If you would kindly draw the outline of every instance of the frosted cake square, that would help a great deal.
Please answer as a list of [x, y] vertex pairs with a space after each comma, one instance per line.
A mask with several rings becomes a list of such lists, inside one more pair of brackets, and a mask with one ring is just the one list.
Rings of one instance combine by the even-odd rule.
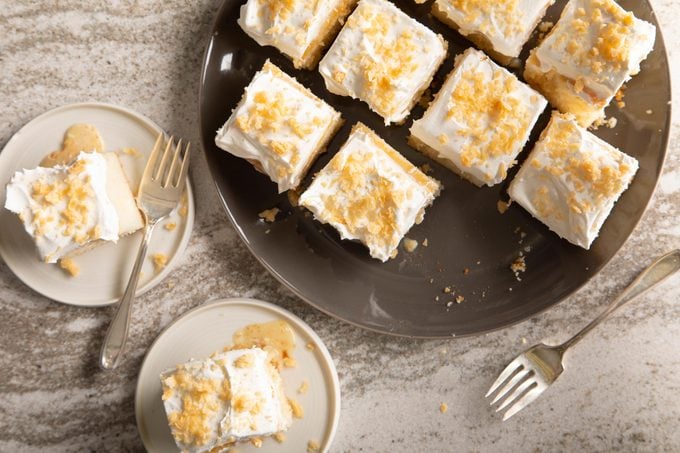
[[509, 196], [561, 237], [578, 246], [589, 249], [616, 202], [629, 185], [638, 169], [637, 160], [623, 153], [578, 125], [572, 116], [554, 112], [550, 122], [509, 187]]
[[319, 65], [319, 70], [329, 91], [338, 95], [347, 96], [366, 102], [373, 111], [383, 117], [386, 125], [403, 122], [423, 92], [429, 85], [436, 71], [446, 56], [447, 44], [443, 38], [404, 13], [387, 0], [361, 0]]
[[527, 142], [533, 126], [547, 104], [544, 97], [519, 80], [512, 74], [492, 61], [483, 52], [473, 49], [469, 49], [456, 58], [456, 65], [422, 118], [415, 121], [410, 129], [409, 143], [417, 149], [478, 186], [498, 184], [506, 178], [508, 169], [516, 163], [516, 158]]
[[243, 97], [224, 125], [217, 133], [215, 142], [218, 147], [238, 157], [246, 159], [278, 185], [279, 193], [292, 189], [298, 186], [316, 157], [325, 150], [327, 144], [343, 123], [339, 113], [273, 64], [267, 61], [246, 88]]
[[571, 0], [564, 9], [558, 22], [541, 44], [531, 52], [526, 64], [524, 75], [526, 80], [545, 95], [553, 106], [565, 113], [573, 114], [581, 126], [587, 127], [597, 120], [604, 119], [604, 109], [626, 81], [639, 72], [641, 63], [653, 49], [655, 40], [655, 27], [648, 22], [638, 19], [631, 13], [624, 10], [614, 0]]
[[261, 46], [272, 45], [291, 59], [296, 68], [311, 69], [316, 65], [324, 48], [329, 44], [358, 0], [248, 0], [241, 8], [238, 23], [243, 30]]
[[514, 63], [531, 34], [554, 0], [436, 0], [433, 5], [432, 10], [433, 15], [466, 37], [502, 64], [509, 64]]
[[201, 360], [194, 360], [163, 372], [160, 377], [163, 391], [162, 398], [169, 425], [177, 446], [184, 452], [198, 453], [220, 451], [231, 445], [260, 437], [268, 436], [287, 430], [292, 422], [292, 411], [284, 393], [282, 381], [278, 370], [271, 364], [267, 353], [259, 348], [236, 349]]
[[113, 153], [80, 152], [71, 164], [22, 170], [15, 173], [7, 186], [5, 208], [17, 214], [22, 222], [25, 230], [32, 237], [41, 258], [48, 263], [53, 263], [83, 250], [99, 241], [117, 241], [119, 237], [134, 232], [143, 226], [143, 222], [117, 156]]
[[358, 123], [354, 127], [348, 139], [341, 149], [317, 175], [310, 186], [300, 197], [299, 204], [309, 209], [320, 222], [330, 224], [339, 232], [342, 239], [358, 240], [368, 248], [371, 256], [384, 262], [396, 256], [399, 243], [412, 226], [423, 221], [425, 210], [439, 194], [440, 183], [427, 176], [386, 143], [365, 125]]

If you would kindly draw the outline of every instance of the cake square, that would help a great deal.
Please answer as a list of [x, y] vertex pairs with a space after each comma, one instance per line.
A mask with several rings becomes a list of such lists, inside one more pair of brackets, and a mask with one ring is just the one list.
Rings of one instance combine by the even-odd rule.
[[578, 125], [572, 116], [554, 112], [550, 122], [509, 187], [509, 196], [561, 237], [578, 246], [589, 249], [619, 197], [628, 187], [638, 169], [638, 161], [615, 148]]
[[278, 185], [279, 193], [297, 187], [316, 157], [325, 150], [326, 145], [342, 124], [340, 113], [335, 110], [273, 64], [267, 61], [246, 88], [243, 97], [224, 125], [217, 133], [215, 142], [218, 147], [238, 157], [246, 159]]
[[386, 125], [403, 122], [423, 92], [429, 85], [436, 71], [446, 56], [447, 44], [443, 38], [404, 13], [387, 0], [361, 0], [355, 10], [350, 16], [334, 43], [319, 64], [319, 71], [323, 77], [328, 90], [338, 95], [347, 96], [366, 102], [373, 111], [383, 117]]
[[410, 129], [409, 143], [417, 149], [478, 186], [486, 185], [492, 186], [501, 182], [506, 178], [508, 169], [516, 163], [516, 158], [525, 145], [536, 121], [547, 105], [544, 97], [519, 80], [512, 74], [495, 63], [482, 52], [471, 48], [457, 57], [455, 67], [421, 119], [415, 121]]
[[621, 8], [614, 0], [571, 0], [564, 9], [558, 22], [541, 44], [531, 52], [526, 64], [524, 75], [526, 80], [545, 95], [553, 106], [565, 113], [573, 114], [581, 126], [587, 127], [597, 120], [604, 119], [604, 109], [626, 81], [639, 72], [641, 63], [653, 49], [655, 40], [655, 26], [638, 18]]
[[248, 0], [241, 8], [238, 23], [243, 30], [261, 46], [273, 46], [290, 58], [298, 69], [312, 69], [318, 61], [324, 48], [332, 39], [340, 28], [343, 21], [355, 5], [357, 0]]
[[33, 239], [41, 259], [48, 263], [55, 263], [60, 259], [68, 257], [100, 241], [117, 241], [119, 237], [135, 231], [143, 226], [143, 222], [117, 156], [113, 153], [81, 152], [71, 164], [22, 170], [15, 173], [7, 186], [5, 208], [17, 214], [22, 222], [25, 230]]
[[495, 1], [483, 0], [436, 0], [433, 5], [432, 10], [433, 15], [463, 35], [501, 63], [507, 65], [514, 63], [534, 29], [545, 14], [548, 7], [553, 4], [554, 0], [500, 0]]
[[411, 227], [423, 221], [425, 208], [429, 206], [441, 191], [439, 182], [425, 175], [362, 123], [358, 123], [353, 128], [348, 140], [331, 160], [316, 176], [309, 188], [300, 196], [299, 204], [309, 209], [320, 222], [330, 224], [339, 232], [342, 239], [358, 240], [368, 248], [371, 256], [384, 262], [396, 256], [399, 243]]
[[258, 437], [268, 436], [288, 429], [292, 422], [292, 412], [284, 392], [280, 374], [270, 362], [267, 353], [259, 348], [235, 349], [200, 361], [194, 360], [165, 371], [160, 376], [163, 391], [162, 400], [171, 431], [177, 445], [182, 451], [196, 453], [219, 451], [231, 445]]

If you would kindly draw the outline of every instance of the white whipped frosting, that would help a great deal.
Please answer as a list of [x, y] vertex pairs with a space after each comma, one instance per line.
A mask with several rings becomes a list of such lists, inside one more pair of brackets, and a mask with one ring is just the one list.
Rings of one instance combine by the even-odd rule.
[[[326, 23], [336, 9], [344, 4], [346, 0], [294, 0], [286, 3], [278, 0], [250, 0], [241, 7], [238, 25], [261, 46], [272, 45], [294, 60], [300, 60], [308, 49], [325, 29]], [[273, 9], [277, 2], [281, 5], [278, 14], [271, 14], [269, 9]]]
[[[441, 159], [449, 160], [465, 176], [477, 184], [492, 186], [503, 181], [525, 144], [536, 121], [547, 105], [546, 99], [527, 85], [521, 82], [512, 74], [495, 63], [482, 52], [474, 49], [469, 49], [456, 59], [456, 66], [422, 118], [414, 122], [410, 130], [411, 134], [436, 151]], [[460, 105], [456, 101], [452, 101], [452, 94], [459, 85], [464, 76], [478, 75], [487, 91], [479, 96], [490, 94], [494, 99], [517, 100], [523, 111], [512, 111], [500, 118], [496, 101], [490, 103], [485, 111], [476, 111], [474, 106]], [[501, 150], [491, 149], [502, 145], [493, 143], [500, 125], [505, 126], [516, 133], [510, 147]], [[487, 154], [486, 158], [473, 161], [472, 165], [465, 166], [461, 161], [461, 152], [467, 146], [473, 146]], [[448, 114], [451, 109], [462, 114], [452, 116]], [[498, 80], [497, 87], [491, 84], [495, 76]], [[508, 81], [513, 81], [512, 89], [508, 91]], [[478, 136], [480, 130], [485, 132], [482, 138]], [[520, 114], [516, 118], [513, 114]]]
[[[334, 43], [319, 64], [319, 71], [324, 78], [327, 89], [333, 93], [362, 100], [374, 111], [383, 117], [386, 125], [400, 122], [408, 116], [414, 98], [428, 83], [446, 55], [446, 47], [441, 37], [404, 13], [387, 0], [361, 0], [355, 10], [350, 16]], [[368, 83], [367, 79], [382, 77], [390, 85], [377, 90]], [[389, 98], [382, 107], [374, 99], [384, 95]], [[395, 43], [400, 41], [405, 47], [401, 50], [395, 47]], [[365, 68], [371, 68], [378, 72], [368, 74]], [[403, 70], [395, 76], [395, 71]]]
[[[327, 165], [318, 173], [310, 186], [300, 197], [299, 204], [309, 209], [319, 221], [330, 224], [339, 232], [342, 239], [358, 240], [368, 247], [371, 256], [384, 262], [393, 257], [402, 238], [414, 224], [422, 221], [425, 208], [431, 204], [439, 192], [440, 186], [437, 181], [425, 175], [382, 141], [366, 127], [362, 125], [355, 128], [345, 144]], [[385, 231], [374, 230], [386, 216], [394, 215], [392, 227]], [[376, 198], [374, 193], [382, 186], [386, 191]], [[350, 165], [351, 160], [359, 165]], [[348, 180], [348, 174], [352, 176], [353, 180]]]
[[[264, 350], [257, 348], [230, 351], [224, 354], [227, 374], [231, 384], [232, 403], [220, 425], [220, 432], [241, 439], [256, 436], [266, 436], [286, 430], [290, 427], [292, 421], [290, 413], [284, 406], [288, 404], [283, 394], [281, 379], [277, 372], [272, 372], [272, 368], [268, 363], [268, 355]], [[241, 395], [255, 399], [260, 403], [260, 410], [255, 414], [245, 411], [241, 412], [234, 410], [234, 401]], [[252, 355], [252, 365], [241, 368], [236, 365], [238, 359], [245, 355]]]
[[[33, 238], [41, 257], [45, 262], [54, 263], [64, 256], [77, 249], [87, 242], [98, 239], [116, 242], [119, 236], [119, 220], [118, 215], [106, 191], [107, 173], [106, 159], [101, 154], [94, 152], [81, 152], [74, 163], [69, 166], [58, 166], [49, 168], [41, 167], [19, 171], [15, 173], [7, 186], [5, 208], [19, 215], [28, 234]], [[67, 227], [62, 220], [70, 199], [66, 196], [61, 196], [51, 202], [47, 202], [41, 197], [35, 195], [34, 184], [43, 184], [51, 186], [67, 184], [70, 180], [69, 169], [84, 162], [83, 170], [79, 172], [74, 183], [83, 185], [88, 193], [82, 203], [88, 208], [84, 221], [77, 224], [71, 234], [67, 232]], [[96, 228], [98, 237], [89, 237], [84, 242], [81, 236], [88, 236]]]
[[[589, 249], [619, 197], [628, 187], [638, 169], [638, 161], [620, 151], [578, 125], [572, 116], [553, 113], [551, 121], [511, 184], [508, 191], [512, 199], [517, 202], [561, 237], [576, 245]], [[590, 178], [583, 176], [589, 173], [596, 176]], [[603, 192], [602, 187], [610, 188]]]
[[[204, 395], [204, 400], [199, 402], [194, 399], [194, 403], [204, 408], [203, 419], [193, 421], [204, 425], [207, 430], [208, 441], [201, 445], [183, 442], [175, 438], [178, 447], [186, 452], [199, 453], [208, 452], [221, 445], [248, 440], [253, 437], [268, 436], [288, 429], [292, 422], [290, 409], [283, 393], [280, 375], [269, 365], [267, 352], [259, 348], [233, 350], [199, 361], [192, 361], [162, 373], [160, 377], [163, 384], [163, 390], [167, 397], [163, 400], [166, 416], [184, 411], [183, 399], [196, 397], [179, 386], [177, 377], [179, 372], [183, 373], [182, 381], [205, 382], [214, 381], [214, 392]], [[244, 355], [251, 356], [244, 366], [238, 367], [235, 362]], [[229, 398], [221, 398], [220, 393], [225, 387], [229, 388]], [[235, 407], [239, 398], [244, 406]]]
[[[548, 36], [532, 53], [536, 58], [540, 72], [555, 71], [566, 78], [583, 81], [584, 89], [575, 92], [588, 101], [590, 92], [608, 103], [623, 84], [640, 70], [640, 64], [654, 48], [656, 30], [653, 24], [633, 17], [631, 27], [626, 39], [627, 50], [624, 61], [619, 64], [613, 64], [600, 56], [587, 54], [596, 46], [600, 32], [607, 25], [622, 23], [608, 9], [616, 11], [616, 15], [623, 15], [627, 12], [612, 0], [571, 0], [564, 9], [558, 22]], [[587, 27], [581, 32], [574, 25], [574, 19], [583, 17]], [[593, 71], [593, 65], [602, 62], [602, 68], [600, 72]], [[592, 20], [598, 9], [600, 19]], [[569, 46], [575, 46], [578, 42], [578, 48], [569, 50]], [[580, 12], [585, 12], [585, 16], [580, 16]]]
[[458, 26], [461, 34], [466, 35], [477, 33], [486, 37], [495, 51], [506, 56], [516, 58], [529, 38], [536, 25], [544, 15], [548, 8], [555, 0], [502, 0], [498, 1], [480, 0], [464, 0], [460, 1], [444, 0], [436, 0], [437, 7], [452, 21]]
[[[277, 183], [279, 193], [297, 187], [305, 175], [305, 171], [321, 146], [329, 128], [340, 119], [340, 114], [326, 103], [308, 91], [294, 79], [267, 61], [262, 70], [257, 73], [246, 89], [242, 99], [228, 120], [217, 133], [215, 142], [218, 147], [238, 157], [258, 162], [271, 180]], [[259, 130], [254, 129], [247, 132], [238, 126], [238, 117], [246, 118], [254, 112], [256, 107], [255, 97], [259, 93], [266, 93], [270, 99], [280, 95], [288, 112], [280, 118], [280, 127]], [[291, 153], [278, 154], [272, 149], [271, 142], [290, 144]], [[300, 136], [290, 126], [291, 120], [310, 128], [309, 132]], [[264, 124], [271, 124], [271, 120], [265, 120]]]

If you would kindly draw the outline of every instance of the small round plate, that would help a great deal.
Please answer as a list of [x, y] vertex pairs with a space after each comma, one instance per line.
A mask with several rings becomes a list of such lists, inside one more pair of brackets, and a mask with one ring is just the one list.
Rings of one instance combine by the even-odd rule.
[[[81, 272], [76, 278], [71, 276], [56, 264], [46, 264], [40, 260], [33, 242], [16, 215], [0, 207], [0, 255], [16, 276], [35, 291], [55, 301], [78, 306], [102, 306], [114, 303], [122, 296], [134, 263], [141, 236], [141, 231], [119, 239], [118, 243], [103, 244], [74, 258]], [[118, 154], [133, 191], [137, 190], [147, 159], [161, 128], [146, 117], [125, 108], [103, 103], [78, 103], [60, 107], [42, 114], [25, 125], [8, 142], [0, 155], [0, 200], [4, 206], [6, 186], [16, 170], [36, 167], [46, 154], [60, 148], [66, 130], [75, 123], [87, 123], [96, 127], [103, 139], [106, 151], [112, 151]], [[189, 240], [194, 221], [194, 203], [191, 187], [187, 180], [187, 207], [185, 216], [175, 212], [155, 230], [149, 246], [149, 254], [162, 253], [168, 257], [168, 262], [160, 272], [156, 272], [150, 258], [143, 265], [137, 295], [146, 292], [162, 281], [177, 263]], [[122, 148], [134, 148], [140, 155], [134, 156], [123, 153]], [[174, 221], [176, 228], [170, 231], [161, 225]]]
[[[135, 401], [136, 421], [141, 438], [148, 453], [178, 451], [169, 429], [161, 398], [160, 374], [165, 370], [193, 359], [201, 359], [231, 344], [233, 332], [247, 325], [282, 319], [289, 323], [295, 334], [296, 348], [294, 354], [297, 364], [294, 368], [283, 369], [282, 374], [286, 394], [300, 403], [304, 410], [304, 417], [293, 421], [291, 428], [285, 434], [287, 439], [281, 444], [272, 439], [266, 439], [260, 449], [248, 444], [238, 445], [238, 453], [299, 452], [307, 451], [307, 444], [311, 439], [319, 443], [322, 453], [328, 450], [337, 428], [340, 412], [340, 389], [336, 370], [332, 358], [322, 341], [308, 325], [291, 313], [273, 304], [252, 299], [237, 298], [219, 300], [207, 303], [188, 312], [168, 326], [152, 344], [143, 362], [138, 378]], [[303, 394], [298, 394], [297, 390], [304, 379], [309, 382], [309, 390]], [[315, 348], [306, 348], [311, 343]]]

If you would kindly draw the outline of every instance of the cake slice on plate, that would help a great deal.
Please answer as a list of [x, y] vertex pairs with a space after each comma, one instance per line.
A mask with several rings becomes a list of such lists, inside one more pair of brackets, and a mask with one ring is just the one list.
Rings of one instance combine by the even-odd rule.
[[654, 25], [639, 19], [622, 8], [614, 0], [570, 0], [556, 25], [539, 46], [532, 51], [526, 63], [524, 75], [526, 80], [545, 95], [553, 106], [565, 113], [572, 113], [581, 126], [587, 127], [597, 120], [604, 119], [604, 110], [625, 82], [640, 71], [640, 64], [653, 49], [656, 31]]
[[170, 429], [177, 445], [184, 452], [199, 453], [223, 450], [232, 445], [285, 431], [292, 424], [292, 410], [283, 390], [283, 384], [278, 370], [271, 364], [267, 353], [259, 348], [235, 349], [202, 360], [194, 360], [163, 372], [160, 377], [163, 391], [162, 398]]
[[578, 246], [589, 249], [616, 202], [632, 181], [638, 168], [638, 161], [610, 145], [578, 125], [573, 116], [554, 112], [550, 122], [509, 187], [509, 196], [561, 237]]
[[348, 139], [339, 151], [317, 175], [308, 189], [300, 196], [299, 204], [310, 210], [319, 221], [330, 224], [339, 232], [342, 239], [358, 240], [368, 248], [371, 256], [384, 262], [396, 256], [399, 243], [412, 226], [423, 221], [425, 210], [439, 194], [441, 188], [440, 183], [424, 174], [361, 122], [354, 126]]
[[243, 97], [224, 125], [217, 133], [215, 142], [218, 147], [238, 157], [246, 159], [278, 185], [279, 193], [295, 188], [300, 184], [308, 169], [319, 154], [325, 151], [326, 145], [342, 124], [342, 119], [339, 113], [273, 64], [267, 61], [246, 88]]
[[508, 169], [516, 163], [516, 158], [525, 145], [536, 121], [548, 103], [544, 97], [519, 80], [512, 74], [495, 63], [481, 51], [469, 49], [456, 58], [456, 65], [422, 118], [415, 121], [410, 129], [409, 143], [417, 149], [478, 186], [498, 184], [506, 178]]
[[48, 263], [53, 263], [93, 245], [99, 241], [117, 241], [119, 237], [137, 230], [143, 226], [143, 221], [116, 155], [112, 153], [81, 152], [70, 165], [57, 165], [53, 167], [39, 167], [16, 172], [7, 186], [5, 208], [17, 214], [28, 234], [33, 238], [41, 258]]
[[387, 0], [361, 0], [355, 10], [350, 16], [334, 43], [319, 64], [319, 70], [329, 91], [336, 94], [362, 100], [375, 112], [383, 117], [385, 124], [402, 123], [429, 84], [446, 55], [447, 43], [443, 38], [407, 15]]
[[261, 46], [272, 45], [291, 59], [296, 68], [311, 69], [316, 65], [324, 48], [329, 44], [358, 0], [248, 0], [241, 8], [238, 23], [243, 30]]
[[466, 37], [502, 64], [508, 65], [516, 62], [524, 45], [550, 5], [554, 3], [554, 0], [436, 0], [433, 5], [432, 10], [433, 15]]

